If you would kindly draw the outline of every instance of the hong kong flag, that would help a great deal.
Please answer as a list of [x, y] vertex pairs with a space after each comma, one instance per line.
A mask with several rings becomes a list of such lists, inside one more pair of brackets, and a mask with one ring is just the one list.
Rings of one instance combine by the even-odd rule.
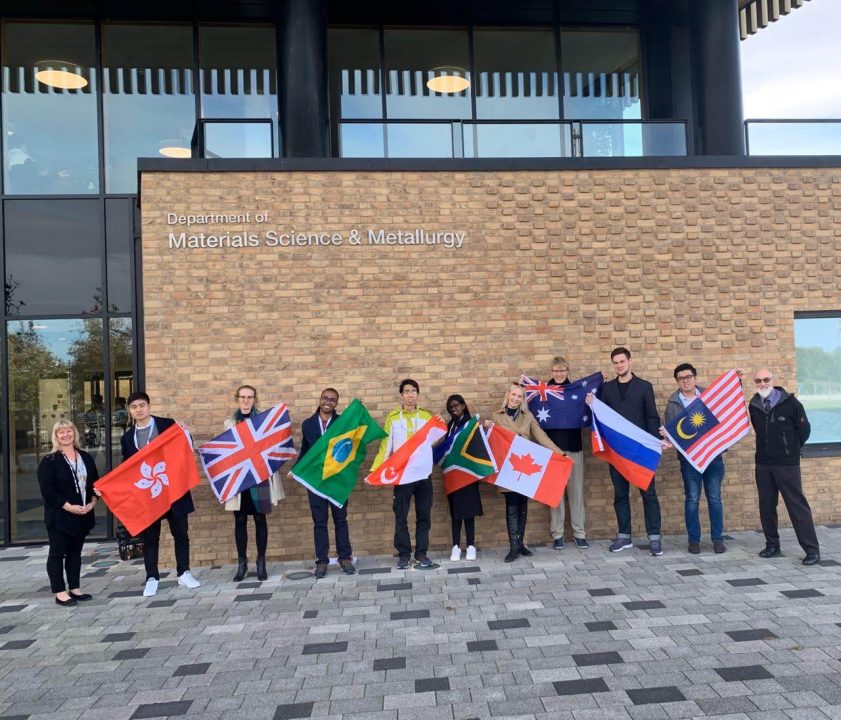
[[102, 492], [102, 497], [108, 507], [132, 535], [137, 535], [166, 513], [174, 502], [200, 483], [199, 476], [189, 435], [180, 425], [175, 424], [162, 433], [150, 443], [94, 484], [95, 488]]
[[519, 493], [551, 507], [557, 507], [561, 502], [574, 462], [566, 457], [528, 440], [495, 423], [488, 435], [488, 443], [499, 470], [496, 474], [488, 476], [485, 481]]

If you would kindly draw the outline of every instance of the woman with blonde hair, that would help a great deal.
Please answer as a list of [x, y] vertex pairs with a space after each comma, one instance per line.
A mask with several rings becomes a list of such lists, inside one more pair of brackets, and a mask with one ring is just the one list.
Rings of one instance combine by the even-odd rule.
[[[513, 381], [508, 387], [501, 408], [491, 414], [491, 418], [483, 423], [487, 429], [495, 423], [554, 452], [564, 455], [566, 454], [552, 442], [531, 412], [525, 407], [523, 387]], [[512, 562], [520, 556], [531, 556], [532, 552], [524, 545], [524, 540], [528, 508], [528, 497], [503, 488], [498, 489], [505, 495], [506, 507], [506, 518], [510, 549], [503, 561]]]
[[99, 477], [95, 462], [89, 454], [79, 448], [79, 433], [72, 421], [61, 419], [54, 424], [51, 434], [53, 450], [43, 458], [38, 468], [38, 482], [44, 502], [45, 522], [49, 540], [47, 571], [56, 603], [63, 606], [73, 606], [79, 601], [91, 601], [92, 595], [80, 591], [81, 552], [86, 536], [95, 524], [94, 508], [98, 499], [92, 491], [92, 485]]
[[[256, 566], [258, 580], [262, 581], [268, 578], [265, 555], [267, 547], [268, 535], [267, 514], [271, 513], [273, 507], [285, 496], [278, 471], [267, 481], [259, 484], [236, 495], [225, 503], [225, 510], [234, 512], [235, 522], [235, 539], [238, 557], [238, 566], [233, 581], [238, 582], [244, 578], [247, 572], [247, 521], [249, 516], [253, 516], [257, 549]], [[236, 424], [259, 414], [256, 388], [250, 385], [241, 385], [234, 394], [238, 407], [224, 423], [224, 428], [228, 429]]]

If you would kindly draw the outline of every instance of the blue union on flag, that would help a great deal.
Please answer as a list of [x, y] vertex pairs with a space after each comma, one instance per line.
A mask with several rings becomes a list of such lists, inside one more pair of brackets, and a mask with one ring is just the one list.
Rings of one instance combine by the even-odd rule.
[[198, 450], [204, 471], [218, 500], [222, 503], [270, 478], [287, 460], [296, 457], [292, 436], [290, 415], [286, 405], [282, 403], [237, 424], [203, 445]]
[[590, 426], [592, 420], [589, 407], [585, 403], [586, 394], [591, 393], [597, 394], [603, 383], [603, 375], [597, 372], [573, 382], [563, 385], [544, 382], [522, 375], [520, 383], [525, 392], [528, 408], [543, 429], [576, 429]]

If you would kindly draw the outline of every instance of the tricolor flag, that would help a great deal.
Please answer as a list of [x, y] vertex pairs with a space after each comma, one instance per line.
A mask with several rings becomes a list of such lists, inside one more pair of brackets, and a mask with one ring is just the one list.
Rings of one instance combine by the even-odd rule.
[[218, 500], [222, 503], [270, 478], [286, 460], [297, 456], [292, 440], [291, 421], [287, 406], [282, 403], [235, 425], [198, 448], [203, 469]]
[[589, 407], [584, 403], [587, 393], [598, 394], [604, 381], [602, 373], [598, 372], [564, 385], [551, 384], [522, 375], [520, 382], [525, 392], [528, 408], [536, 418], [543, 429], [575, 429], [591, 426], [591, 415]]
[[368, 443], [386, 437], [386, 433], [373, 419], [367, 410], [358, 399], [354, 399], [343, 413], [333, 422], [292, 470], [293, 478], [314, 493], [342, 508], [356, 484], [358, 469], [365, 457]]
[[374, 470], [365, 477], [365, 483], [372, 485], [403, 485], [425, 479], [431, 475], [433, 464], [433, 444], [447, 433], [447, 425], [441, 420], [434, 416], [418, 430], [396, 451]]
[[740, 378], [735, 368], [718, 377], [676, 418], [664, 428], [670, 441], [695, 469], [702, 473], [715, 458], [749, 433], [750, 422], [746, 407]]
[[591, 407], [593, 418], [593, 432], [591, 437], [593, 454], [609, 463], [630, 483], [644, 490], [648, 488], [659, 464], [662, 450], [662, 441], [624, 418], [597, 398], [595, 398]]
[[488, 435], [488, 443], [498, 470], [497, 474], [484, 478], [485, 481], [519, 493], [551, 507], [556, 507], [560, 504], [573, 464], [572, 460], [520, 436], [498, 424], [494, 424]]
[[122, 523], [131, 535], [136, 536], [168, 512], [172, 504], [200, 482], [191, 440], [186, 430], [178, 424], [174, 424], [127, 460], [96, 482], [93, 486], [102, 492], [103, 499], [110, 510]]
[[472, 417], [453, 439], [449, 449], [442, 463], [444, 490], [447, 495], [487, 477], [498, 470], [483, 430], [477, 417]]

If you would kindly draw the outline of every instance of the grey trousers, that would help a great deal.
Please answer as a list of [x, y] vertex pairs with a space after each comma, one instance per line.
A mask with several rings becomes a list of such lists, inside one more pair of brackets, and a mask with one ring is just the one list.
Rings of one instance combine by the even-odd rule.
[[583, 451], [565, 453], [574, 463], [563, 498], [557, 508], [550, 508], [550, 530], [553, 540], [564, 537], [565, 521], [565, 502], [569, 504], [573, 537], [582, 539], [586, 538], [585, 525], [584, 486], [584, 456]]

